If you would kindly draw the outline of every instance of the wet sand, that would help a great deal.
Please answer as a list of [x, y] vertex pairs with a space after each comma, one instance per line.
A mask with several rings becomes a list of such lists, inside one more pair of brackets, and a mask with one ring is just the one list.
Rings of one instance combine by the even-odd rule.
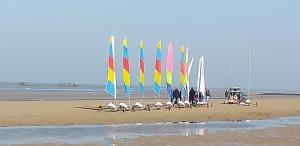
[[[277, 128], [273, 128], [254, 130], [229, 131], [223, 131], [210, 134], [199, 135], [183, 136], [159, 136], [145, 137], [141, 137], [137, 139], [126, 141], [127, 142], [121, 141], [111, 140], [114, 146], [135, 146], [139, 145], [148, 146], [192, 146], [196, 145], [203, 146], [212, 146], [210, 145], [219, 146], [239, 146], [243, 145], [260, 146], [272, 145], [291, 146], [300, 146], [300, 125], [295, 126], [283, 127]], [[54, 143], [52, 144], [32, 144], [16, 145], [19, 146], [101, 146], [101, 144], [58, 144]], [[1, 145], [4, 146], [9, 146], [7, 145]]]
[[[83, 124], [111, 124], [134, 123], [146, 123], [184, 121], [192, 121], [199, 122], [204, 121], [227, 120], [261, 119], [265, 119], [283, 116], [300, 116], [300, 97], [288, 97], [284, 96], [280, 97], [264, 96], [253, 99], [253, 102], [258, 102], [258, 106], [245, 106], [222, 104], [224, 100], [211, 100], [213, 107], [209, 108], [205, 107], [181, 109], [172, 109], [171, 111], [165, 110], [139, 111], [133, 112], [129, 111], [124, 113], [122, 112], [118, 112], [98, 111], [98, 105], [107, 105], [108, 101], [98, 100], [80, 100], [58, 101], [0, 101], [0, 126], [27, 125], [60, 125]], [[145, 100], [145, 103], [154, 103], [154, 100]], [[123, 102], [127, 103], [127, 100]]]
[[264, 146], [269, 145], [296, 146], [300, 146], [300, 126], [293, 126], [291, 127], [273, 128], [256, 130], [242, 131], [235, 132], [225, 131], [212, 134], [203, 135], [199, 136], [200, 135], [186, 136], [170, 136], [148, 137], [144, 137], [131, 141], [126, 144], [115, 142], [116, 146], [131, 146], [136, 145], [151, 146], [155, 145], [160, 146], [187, 146], [200, 145], [207, 146], [211, 145], [218, 146], [239, 146], [243, 145]]

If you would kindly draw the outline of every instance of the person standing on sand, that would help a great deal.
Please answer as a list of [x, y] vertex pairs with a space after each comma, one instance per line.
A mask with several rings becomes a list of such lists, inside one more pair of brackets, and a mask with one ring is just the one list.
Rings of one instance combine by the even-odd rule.
[[[175, 88], [173, 92], [173, 98], [175, 98], [175, 100], [174, 104], [177, 104], [178, 102], [179, 95], [179, 91], [178, 88]], [[173, 102], [172, 101], [172, 103], [173, 103]]]
[[169, 89], [171, 90], [170, 93], [171, 91], [170, 96], [170, 102], [173, 103], [174, 98], [173, 94], [174, 90], [173, 89]]
[[229, 100], [228, 95], [228, 91], [226, 89], [225, 94], [225, 100]]
[[210, 90], [208, 89], [206, 89], [206, 94], [205, 92], [206, 97], [206, 101], [207, 103], [210, 97], [211, 97], [210, 92]]
[[193, 103], [193, 102], [195, 95], [195, 90], [192, 88], [194, 87], [192, 87], [189, 93], [189, 101], [192, 105]]
[[209, 89], [206, 89], [206, 96], [209, 96], [210, 98], [210, 93]]
[[203, 102], [203, 95], [199, 90], [199, 99], [200, 97], [199, 101], [202, 102]]

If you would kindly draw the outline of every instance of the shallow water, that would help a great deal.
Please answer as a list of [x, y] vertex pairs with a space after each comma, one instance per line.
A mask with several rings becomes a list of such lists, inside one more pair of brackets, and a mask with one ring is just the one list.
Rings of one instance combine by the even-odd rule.
[[81, 125], [59, 126], [18, 126], [0, 127], [0, 144], [8, 145], [25, 144], [43, 144], [47, 143], [64, 144], [95, 144], [100, 143], [106, 145], [111, 145], [113, 140], [117, 140], [123, 142], [141, 137], [168, 135], [177, 135], [181, 136], [198, 135], [204, 135], [208, 133], [213, 133], [219, 131], [228, 130], [232, 131], [239, 130], [246, 130], [281, 127], [288, 125], [300, 125], [300, 117], [283, 117], [279, 118], [266, 120], [256, 120], [234, 121], [217, 121], [197, 123], [179, 122], [181, 123], [165, 123], [143, 124], [139, 123], [135, 124], [109, 125]]

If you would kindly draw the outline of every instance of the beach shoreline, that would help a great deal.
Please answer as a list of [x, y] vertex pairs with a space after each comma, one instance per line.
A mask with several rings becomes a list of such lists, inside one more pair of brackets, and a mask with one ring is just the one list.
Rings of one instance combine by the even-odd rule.
[[[173, 122], [180, 122], [184, 121], [189, 122], [216, 121], [252, 120], [257, 119], [265, 119], [289, 116], [300, 116], [300, 98], [296, 97], [290, 97], [280, 98], [276, 97], [266, 96], [262, 98], [258, 97], [253, 99], [252, 102], [257, 102], [258, 106], [253, 105], [251, 106], [244, 106], [223, 104], [223, 100], [217, 99], [212, 99], [211, 102], [213, 106], [211, 107], [185, 108], [181, 109], [175, 108], [170, 111], [166, 109], [161, 110], [139, 111], [131, 112], [133, 111], [119, 112], [99, 111], [97, 107], [107, 105], [109, 101], [97, 100], [81, 100], [59, 101], [0, 101], [0, 126], [28, 126], [51, 125], [108, 125], [113, 124], [146, 123]], [[153, 104], [155, 100], [145, 99], [142, 103]], [[122, 102], [127, 103], [129, 100], [116, 100], [117, 103]], [[161, 99], [161, 102], [165, 103], [166, 99]], [[132, 100], [131, 103], [133, 103], [140, 100]]]

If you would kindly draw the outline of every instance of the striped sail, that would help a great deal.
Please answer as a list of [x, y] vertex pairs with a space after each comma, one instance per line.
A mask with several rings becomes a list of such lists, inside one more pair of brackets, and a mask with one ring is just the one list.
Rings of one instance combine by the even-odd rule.
[[123, 77], [125, 92], [127, 97], [130, 97], [130, 76], [129, 61], [128, 46], [127, 40], [126, 37], [123, 41]]
[[156, 96], [160, 96], [161, 80], [161, 41], [158, 41], [157, 46], [156, 58], [155, 65], [154, 83], [154, 85], [153, 90], [156, 95]]
[[185, 92], [184, 93], [185, 89], [185, 69], [186, 71], [185, 66], [185, 58], [184, 54], [185, 56], [185, 51], [183, 45], [180, 50], [180, 85], [181, 95], [183, 96]]
[[189, 55], [188, 57], [189, 53], [189, 49], [190, 48], [186, 47], [185, 58], [185, 82], [186, 94], [187, 92], [186, 97], [189, 98], [189, 82], [188, 71], [189, 61], [188, 63]]
[[144, 79], [144, 53], [143, 48], [144, 50], [144, 45], [142, 41], [140, 41], [140, 46], [139, 44], [140, 52], [140, 91], [142, 98], [144, 95], [144, 84], [145, 86]]
[[115, 51], [114, 44], [114, 36], [111, 36], [110, 39], [109, 49], [108, 64], [107, 77], [107, 81], [106, 85], [105, 90], [108, 94], [112, 96], [116, 99], [116, 85], [115, 68], [115, 58], [114, 49]]
[[173, 49], [172, 42], [170, 42], [168, 46], [167, 60], [166, 71], [166, 76], [167, 90], [170, 96], [172, 95], [172, 79], [173, 63]]

